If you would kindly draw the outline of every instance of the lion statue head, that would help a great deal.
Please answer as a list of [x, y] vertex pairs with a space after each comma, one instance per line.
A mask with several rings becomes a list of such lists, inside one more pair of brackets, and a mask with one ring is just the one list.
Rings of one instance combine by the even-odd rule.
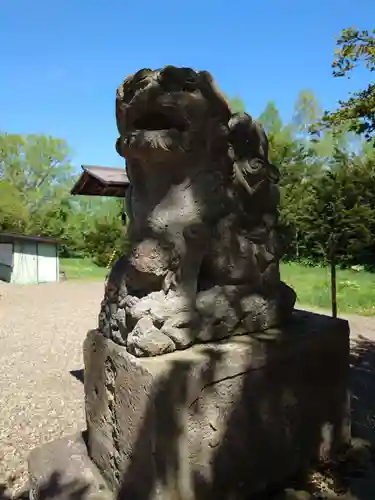
[[153, 157], [159, 156], [164, 153], [181, 153], [214, 148], [227, 136], [231, 112], [226, 100], [215, 84], [210, 74], [205, 71], [197, 72], [189, 68], [179, 68], [168, 66], [159, 70], [143, 69], [128, 77], [118, 89], [116, 99], [116, 118], [120, 137], [117, 141], [116, 148], [119, 154], [127, 159]]

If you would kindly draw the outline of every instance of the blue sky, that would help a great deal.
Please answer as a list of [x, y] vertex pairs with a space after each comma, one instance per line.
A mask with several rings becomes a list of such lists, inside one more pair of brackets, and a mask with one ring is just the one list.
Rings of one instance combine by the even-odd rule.
[[73, 165], [88, 164], [120, 166], [124, 163], [114, 150], [117, 133], [114, 115], [115, 90], [124, 78], [141, 67], [161, 67], [167, 64], [188, 66], [211, 71], [221, 88], [230, 96], [237, 94], [245, 101], [248, 112], [258, 117], [269, 100], [275, 100], [284, 120], [290, 118], [298, 92], [305, 88], [313, 90], [324, 108], [333, 108], [338, 99], [347, 97], [348, 91], [365, 86], [370, 76], [361, 70], [350, 80], [332, 78], [330, 66], [336, 37], [344, 27], [355, 26], [371, 29], [375, 18], [375, 1], [369, 0], [319, 0], [308, 2], [289, 0], [256, 1], [252, 0], [191, 0], [184, 2], [168, 0], [33, 0], [0, 0], [0, 45], [2, 49], [0, 68], [0, 131], [23, 133], [44, 133], [66, 139], [73, 150]]

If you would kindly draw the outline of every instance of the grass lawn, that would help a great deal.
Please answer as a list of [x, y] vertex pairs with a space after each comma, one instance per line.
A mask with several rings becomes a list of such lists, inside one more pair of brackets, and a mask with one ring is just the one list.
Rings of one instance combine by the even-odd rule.
[[[300, 305], [312, 308], [330, 310], [331, 306], [330, 295], [330, 276], [329, 269], [318, 267], [305, 267], [296, 263], [281, 263], [281, 278], [297, 292], [297, 300]], [[337, 270], [337, 292], [338, 312], [365, 315], [375, 315], [375, 275], [364, 271], [344, 270]], [[88, 259], [60, 259], [61, 271], [65, 272], [68, 279], [103, 280], [108, 272], [106, 268], [98, 267]]]
[[[330, 286], [330, 272], [328, 268], [316, 267], [305, 267], [296, 263], [281, 263], [281, 275], [283, 280], [289, 285], [293, 287], [297, 294], [297, 300], [299, 304], [313, 308], [322, 309], [331, 309]], [[337, 269], [337, 296], [338, 314], [343, 313], [365, 315], [375, 315], [375, 274], [363, 271], [345, 270]]]
[[93, 263], [90, 259], [68, 259], [60, 258], [60, 271], [65, 272], [67, 279], [84, 279], [103, 280], [108, 272], [106, 268], [99, 267]]

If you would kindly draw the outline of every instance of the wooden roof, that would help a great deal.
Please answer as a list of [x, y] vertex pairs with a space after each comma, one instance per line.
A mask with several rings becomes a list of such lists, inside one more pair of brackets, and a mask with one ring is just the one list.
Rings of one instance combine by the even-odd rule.
[[71, 195], [104, 196], [121, 198], [125, 196], [125, 191], [129, 184], [129, 180], [127, 176], [124, 168], [118, 168], [98, 166], [90, 166], [82, 165], [83, 172], [71, 190]]

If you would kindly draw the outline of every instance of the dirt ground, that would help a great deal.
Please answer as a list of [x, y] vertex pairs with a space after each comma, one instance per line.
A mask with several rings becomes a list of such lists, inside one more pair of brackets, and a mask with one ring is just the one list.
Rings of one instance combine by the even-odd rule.
[[[26, 461], [29, 451], [36, 446], [85, 428], [83, 386], [79, 375], [83, 366], [82, 353], [82, 343], [88, 330], [96, 326], [98, 309], [103, 293], [103, 282], [68, 282], [57, 284], [19, 286], [0, 284], [0, 486], [5, 485], [15, 492], [23, 487], [27, 478]], [[375, 318], [356, 317], [349, 317], [352, 335], [352, 385], [354, 414], [353, 429], [363, 437], [375, 439]]]

